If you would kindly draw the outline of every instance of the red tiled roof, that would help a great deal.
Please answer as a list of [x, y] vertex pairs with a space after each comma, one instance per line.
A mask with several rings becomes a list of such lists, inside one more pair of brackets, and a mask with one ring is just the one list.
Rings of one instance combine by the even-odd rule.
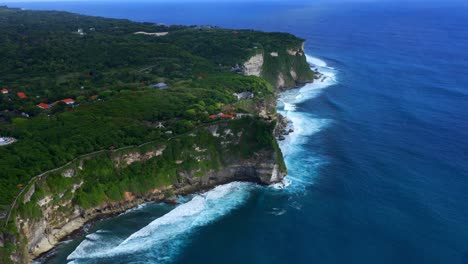
[[22, 99], [27, 98], [26, 94], [22, 92], [18, 92], [17, 95], [18, 97]]
[[50, 105], [43, 103], [41, 103], [37, 105], [38, 107], [44, 109], [48, 109], [52, 107]]
[[67, 103], [73, 103], [76, 101], [74, 99], [68, 98], [66, 99], [61, 100], [62, 102]]
[[214, 119], [218, 117], [215, 115], [210, 115], [209, 117], [210, 119]]
[[237, 108], [229, 106], [225, 106], [224, 109], [226, 111], [233, 111]]
[[89, 98], [94, 99], [98, 98], [98, 95], [93, 95]]
[[8, 89], [6, 88], [4, 88], [0, 91], [3, 93], [8, 93]]

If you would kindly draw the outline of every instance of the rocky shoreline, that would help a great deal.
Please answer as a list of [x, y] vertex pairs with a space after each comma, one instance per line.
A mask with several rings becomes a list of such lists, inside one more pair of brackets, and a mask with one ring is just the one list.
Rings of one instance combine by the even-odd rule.
[[274, 131], [274, 135], [277, 139], [279, 141], [285, 140], [285, 136], [289, 135], [289, 134], [294, 132], [293, 125], [291, 121], [286, 117], [278, 113], [277, 124], [277, 126], [275, 130]]

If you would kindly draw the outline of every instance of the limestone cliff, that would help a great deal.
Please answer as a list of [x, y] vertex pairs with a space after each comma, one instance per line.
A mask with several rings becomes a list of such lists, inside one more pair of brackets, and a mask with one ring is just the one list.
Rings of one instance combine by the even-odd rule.
[[304, 49], [304, 42], [302, 44], [296, 47], [291, 47], [268, 51], [263, 50], [252, 56], [244, 63], [242, 73], [245, 75], [250, 75], [262, 77], [271, 83], [271, 85], [279, 89], [285, 89], [295, 87], [303, 83], [312, 82], [314, 77], [306, 60]]

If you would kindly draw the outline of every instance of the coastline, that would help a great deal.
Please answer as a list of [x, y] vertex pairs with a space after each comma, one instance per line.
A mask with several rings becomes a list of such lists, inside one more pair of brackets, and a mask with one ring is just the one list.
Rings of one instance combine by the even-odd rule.
[[[54, 257], [57, 253], [58, 247], [61, 243], [81, 237], [87, 234], [85, 229], [95, 224], [100, 221], [115, 217], [130, 210], [132, 210], [145, 203], [159, 203], [163, 202], [171, 204], [176, 204], [176, 196], [199, 195], [205, 192], [211, 191], [218, 187], [235, 182], [247, 182], [267, 186], [260, 181], [252, 181], [252, 178], [246, 177], [244, 178], [228, 179], [208, 185], [200, 186], [189, 185], [178, 188], [172, 186], [167, 188], [174, 192], [174, 196], [169, 198], [163, 196], [164, 190], [137, 198], [122, 204], [116, 206], [107, 210], [98, 210], [93, 214], [86, 216], [86, 220], [79, 223], [74, 230], [71, 230], [51, 247], [33, 259], [33, 263], [45, 263]], [[288, 137], [291, 133], [295, 134], [294, 127], [299, 125], [298, 122], [294, 123], [294, 119], [288, 118], [289, 108], [285, 111], [280, 109], [280, 105], [291, 101], [286, 102], [284, 96], [289, 93], [300, 93], [302, 89], [310, 90], [313, 85], [320, 84], [317, 78], [312, 82], [299, 84], [295, 87], [287, 88], [283, 88], [277, 95], [278, 118], [283, 120], [279, 122], [276, 127], [280, 129], [275, 129], [275, 137], [284, 153], [285, 142], [280, 138], [283, 136]], [[283, 189], [291, 184], [290, 180], [283, 178], [281, 182], [268, 185], [278, 189]], [[309, 60], [309, 56], [307, 56], [312, 69], [319, 67], [315, 64], [311, 64]], [[302, 128], [297, 127], [300, 134]]]

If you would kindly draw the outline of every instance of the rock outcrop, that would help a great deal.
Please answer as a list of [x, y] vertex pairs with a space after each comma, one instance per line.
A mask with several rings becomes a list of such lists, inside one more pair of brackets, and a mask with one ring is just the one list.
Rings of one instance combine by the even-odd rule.
[[249, 76], [255, 76], [260, 77], [261, 75], [263, 65], [264, 61], [264, 57], [263, 53], [260, 53], [253, 56], [247, 61], [244, 64], [243, 70], [243, 74]]

